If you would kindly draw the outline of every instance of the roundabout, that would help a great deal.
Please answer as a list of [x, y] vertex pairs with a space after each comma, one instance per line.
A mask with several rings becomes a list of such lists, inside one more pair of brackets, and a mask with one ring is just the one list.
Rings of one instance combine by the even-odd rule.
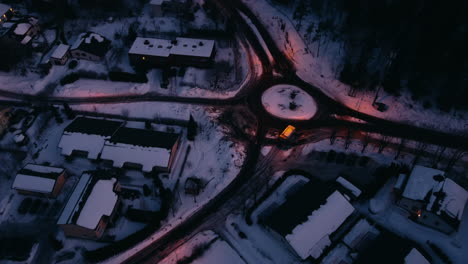
[[264, 91], [261, 97], [262, 107], [271, 115], [278, 118], [286, 120], [302, 121], [312, 119], [317, 112], [317, 105], [315, 101], [308, 93], [296, 86], [285, 84], [279, 84], [271, 87]]

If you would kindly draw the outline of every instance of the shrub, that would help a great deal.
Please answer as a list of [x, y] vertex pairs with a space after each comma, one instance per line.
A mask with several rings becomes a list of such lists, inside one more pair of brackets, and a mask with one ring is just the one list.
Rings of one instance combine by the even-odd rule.
[[68, 65], [68, 68], [71, 69], [75, 69], [77, 67], [78, 63], [76, 60], [73, 60], [71, 61], [70, 62]]
[[63, 86], [67, 84], [73, 83], [79, 79], [79, 78], [78, 74], [74, 73], [70, 73], [72, 74], [69, 74], [65, 76], [60, 80], [60, 84]]

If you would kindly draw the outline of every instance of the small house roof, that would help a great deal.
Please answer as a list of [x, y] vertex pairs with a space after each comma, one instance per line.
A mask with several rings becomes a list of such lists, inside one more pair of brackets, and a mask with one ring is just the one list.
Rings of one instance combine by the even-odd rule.
[[70, 47], [69, 45], [61, 44], [57, 46], [56, 46], [51, 56], [51, 58], [60, 59], [62, 59], [68, 51], [69, 51]]
[[55, 185], [57, 178], [64, 172], [64, 168], [59, 168], [40, 165], [34, 164], [28, 164], [18, 172], [13, 183], [12, 188], [14, 189], [44, 193], [51, 193]]
[[414, 200], [424, 200], [431, 191], [439, 186], [441, 186], [441, 182], [437, 180], [436, 175], [444, 176], [444, 172], [439, 170], [422, 166], [415, 166], [410, 175], [405, 188], [403, 192], [402, 196]]
[[104, 37], [96, 33], [92, 32], [87, 32], [79, 35], [77, 41], [72, 45], [71, 50], [80, 50], [88, 53], [93, 54], [99, 57], [103, 57], [106, 54], [110, 47], [110, 41]]
[[413, 248], [404, 259], [404, 263], [407, 264], [430, 264], [430, 263], [417, 249]]

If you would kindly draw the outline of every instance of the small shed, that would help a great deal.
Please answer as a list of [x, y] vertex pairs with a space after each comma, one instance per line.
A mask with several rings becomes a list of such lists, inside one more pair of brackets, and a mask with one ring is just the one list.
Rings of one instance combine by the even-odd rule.
[[70, 47], [69, 45], [61, 44], [57, 46], [56, 46], [50, 58], [50, 62], [54, 65], [64, 65], [68, 60], [70, 56], [70, 51], [69, 53]]
[[203, 186], [202, 180], [198, 178], [192, 177], [188, 177], [185, 183], [185, 194], [196, 195], [198, 195], [200, 192]]

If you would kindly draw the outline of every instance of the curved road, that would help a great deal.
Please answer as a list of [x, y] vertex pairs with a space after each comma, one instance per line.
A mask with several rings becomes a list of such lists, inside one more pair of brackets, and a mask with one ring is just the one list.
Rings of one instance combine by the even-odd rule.
[[[18, 100], [22, 103], [82, 104], [93, 103], [120, 103], [156, 101], [161, 102], [171, 102], [208, 105], [247, 105], [257, 117], [259, 125], [256, 135], [256, 139], [251, 142], [248, 148], [246, 162], [238, 176], [218, 195], [185, 221], [174, 228], [142, 250], [127, 259], [124, 263], [155, 263], [166, 256], [174, 249], [178, 247], [200, 231], [222, 225], [227, 215], [234, 210], [242, 208], [258, 186], [264, 186], [268, 179], [268, 164], [274, 157], [277, 151], [271, 151], [269, 155], [259, 160], [260, 147], [264, 139], [265, 132], [270, 128], [280, 129], [289, 124], [293, 124], [300, 130], [307, 130], [323, 127], [334, 127], [338, 129], [349, 129], [373, 132], [445, 146], [468, 149], [468, 138], [460, 135], [455, 135], [377, 118], [351, 109], [325, 95], [320, 89], [300, 79], [296, 74], [293, 65], [280, 50], [263, 25], [253, 13], [238, 0], [225, 1], [219, 0], [212, 0], [234, 26], [239, 38], [254, 50], [262, 64], [262, 75], [256, 74], [254, 64], [250, 61], [251, 75], [240, 92], [234, 98], [225, 99], [190, 98], [152, 94], [119, 96], [85, 97], [59, 97], [28, 95], [0, 90], [0, 96]], [[304, 121], [286, 121], [275, 118], [268, 114], [261, 106], [260, 98], [263, 91], [271, 86], [280, 83], [292, 84], [299, 87], [308, 92], [317, 101], [319, 112], [312, 120]], [[267, 45], [269, 51], [265, 51], [259, 38], [242, 16], [241, 13], [249, 18]], [[363, 121], [362, 123], [352, 122], [336, 119], [335, 115], [355, 117]], [[317, 134], [315, 140], [322, 140], [329, 137]], [[274, 61], [270, 61], [268, 54], [272, 55]]]

